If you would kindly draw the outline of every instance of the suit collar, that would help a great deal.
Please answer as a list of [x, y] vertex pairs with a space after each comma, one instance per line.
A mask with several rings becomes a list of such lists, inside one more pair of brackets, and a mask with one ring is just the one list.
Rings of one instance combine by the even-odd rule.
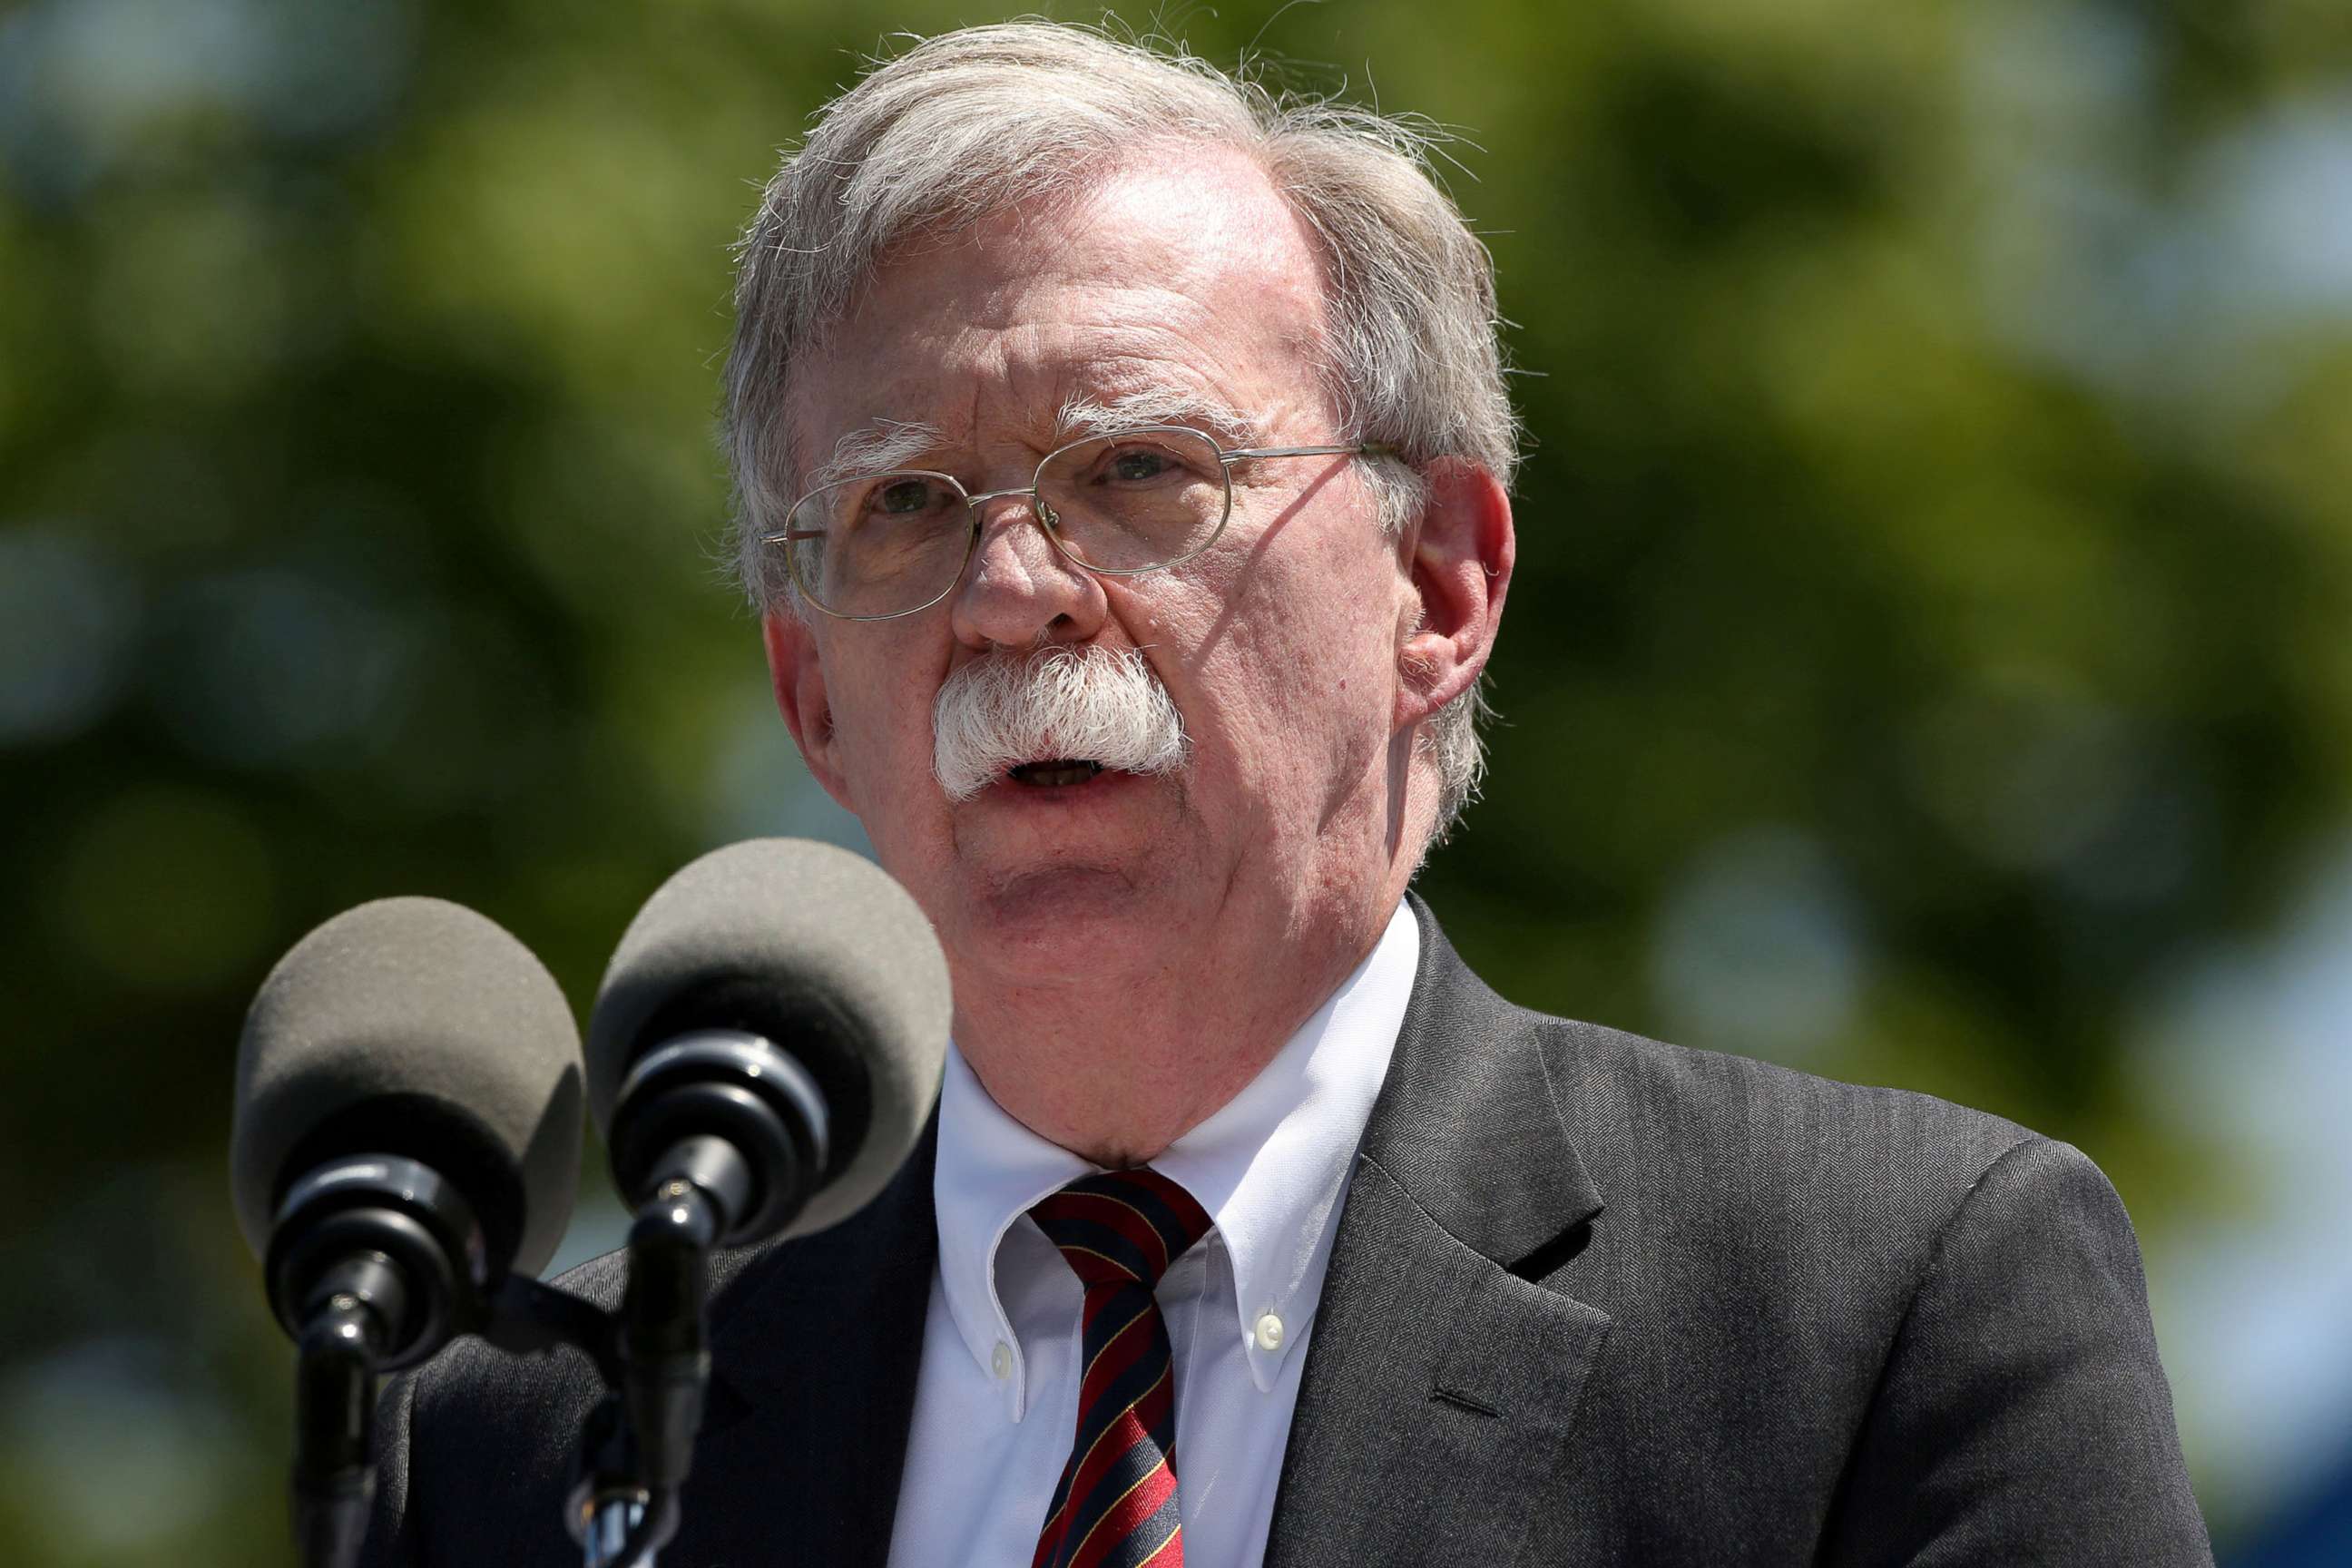
[[1360, 1157], [1380, 1166], [1447, 1235], [1507, 1269], [1544, 1255], [1566, 1234], [1600, 1215], [1603, 1199], [1570, 1138], [1537, 1030], [1542, 1020], [1497, 996], [1460, 959], [1419, 895], [1409, 895], [1419, 924], [1422, 947], [1417, 978], [1387, 1079], [1366, 1126]]

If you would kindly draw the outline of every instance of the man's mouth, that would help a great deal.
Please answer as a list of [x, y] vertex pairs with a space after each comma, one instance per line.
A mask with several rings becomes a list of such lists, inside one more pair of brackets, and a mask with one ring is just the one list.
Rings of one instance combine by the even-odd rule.
[[1051, 759], [1015, 764], [1008, 770], [1008, 776], [1015, 782], [1034, 787], [1055, 787], [1087, 783], [1104, 770], [1101, 763], [1084, 759]]

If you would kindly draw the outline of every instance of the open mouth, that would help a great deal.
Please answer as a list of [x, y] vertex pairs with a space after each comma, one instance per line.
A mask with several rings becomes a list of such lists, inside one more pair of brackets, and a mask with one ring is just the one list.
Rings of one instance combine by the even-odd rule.
[[1008, 770], [1008, 776], [1015, 782], [1034, 787], [1055, 787], [1086, 783], [1101, 773], [1104, 767], [1100, 763], [1083, 759], [1051, 759], [1016, 764]]

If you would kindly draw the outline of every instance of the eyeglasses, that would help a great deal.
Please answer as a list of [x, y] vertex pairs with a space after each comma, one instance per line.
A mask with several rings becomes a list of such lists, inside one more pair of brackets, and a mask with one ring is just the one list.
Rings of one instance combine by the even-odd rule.
[[880, 620], [917, 613], [946, 598], [961, 579], [984, 531], [981, 503], [1012, 495], [1029, 498], [1031, 515], [1063, 558], [1093, 574], [1129, 577], [1181, 564], [1214, 542], [1231, 514], [1233, 465], [1240, 460], [1312, 456], [1391, 456], [1393, 448], [1374, 443], [1226, 450], [1199, 431], [1179, 426], [1150, 426], [1072, 442], [1045, 455], [1029, 487], [972, 494], [948, 473], [899, 468], [819, 487], [794, 502], [781, 531], [761, 536], [763, 545], [782, 550], [792, 582], [822, 612], [847, 620]]

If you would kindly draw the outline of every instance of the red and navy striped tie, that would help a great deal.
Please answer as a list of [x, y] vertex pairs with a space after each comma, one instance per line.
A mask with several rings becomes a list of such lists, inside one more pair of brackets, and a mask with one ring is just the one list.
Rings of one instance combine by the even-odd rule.
[[1181, 1186], [1146, 1167], [1101, 1173], [1072, 1183], [1028, 1211], [1084, 1283], [1082, 1378], [1074, 1445], [1053, 1497], [1032, 1568], [1181, 1568], [1183, 1559], [1175, 1448], [1174, 1387], [1170, 1341], [1153, 1291], [1167, 1268], [1209, 1231], [1212, 1219]]

